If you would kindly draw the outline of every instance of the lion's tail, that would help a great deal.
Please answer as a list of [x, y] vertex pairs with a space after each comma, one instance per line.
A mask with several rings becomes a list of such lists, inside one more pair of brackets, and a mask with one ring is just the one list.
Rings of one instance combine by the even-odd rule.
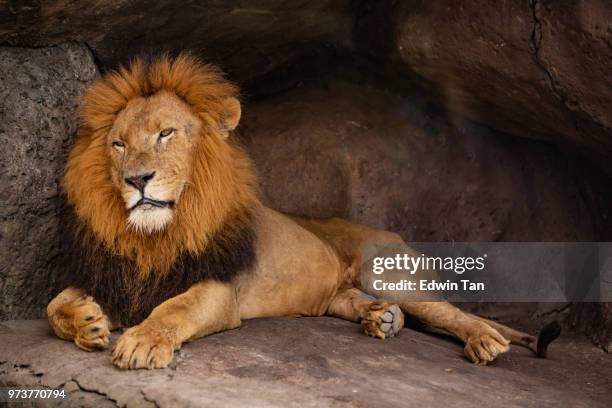
[[541, 329], [537, 338], [528, 334], [503, 325], [499, 323], [476, 315], [471, 314], [469, 315], [488, 324], [497, 330], [503, 336], [514, 344], [520, 345], [530, 349], [540, 358], [545, 358], [547, 353], [547, 349], [550, 343], [560, 336], [561, 332], [561, 326], [558, 321], [554, 321], [548, 324]]

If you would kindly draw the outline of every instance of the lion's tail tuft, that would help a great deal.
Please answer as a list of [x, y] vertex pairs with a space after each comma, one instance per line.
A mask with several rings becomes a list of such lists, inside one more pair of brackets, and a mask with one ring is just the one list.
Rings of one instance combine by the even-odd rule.
[[539, 333], [537, 341], [537, 349], [536, 353], [539, 358], [545, 358], [547, 354], [547, 349], [550, 343], [559, 337], [562, 331], [560, 323], [557, 321], [553, 321], [542, 328]]

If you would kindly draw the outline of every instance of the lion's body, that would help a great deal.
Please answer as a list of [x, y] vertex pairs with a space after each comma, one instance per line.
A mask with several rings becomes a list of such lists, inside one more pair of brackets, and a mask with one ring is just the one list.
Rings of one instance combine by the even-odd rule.
[[301, 227], [287, 216], [263, 207], [256, 219], [257, 242], [256, 247], [257, 260], [252, 270], [240, 276], [237, 280], [238, 294], [241, 318], [246, 319], [257, 317], [290, 315], [319, 316], [325, 314], [330, 303], [337, 291], [344, 275], [343, 266], [332, 248], [309, 231]]
[[367, 334], [381, 338], [393, 337], [403, 327], [403, 313], [410, 313], [428, 325], [449, 331], [466, 343], [465, 353], [472, 362], [486, 363], [508, 349], [509, 340], [535, 349], [536, 338], [465, 313], [445, 302], [405, 302], [393, 305], [363, 293], [358, 273], [362, 242], [401, 242], [399, 235], [336, 219], [320, 220], [282, 214], [263, 206], [257, 197], [256, 181], [247, 155], [227, 136], [241, 118], [236, 89], [214, 68], [185, 55], [174, 60], [162, 59], [149, 66], [139, 63], [106, 76], [93, 85], [85, 96], [79, 135], [69, 158], [64, 183], [68, 201], [74, 211], [77, 255], [70, 285], [48, 305], [49, 322], [57, 335], [87, 350], [107, 347], [112, 326], [133, 326], [120, 337], [113, 353], [113, 363], [122, 368], [157, 368], [167, 366], [175, 350], [185, 341], [238, 326], [243, 319], [276, 316], [319, 316], [327, 314], [362, 323]]

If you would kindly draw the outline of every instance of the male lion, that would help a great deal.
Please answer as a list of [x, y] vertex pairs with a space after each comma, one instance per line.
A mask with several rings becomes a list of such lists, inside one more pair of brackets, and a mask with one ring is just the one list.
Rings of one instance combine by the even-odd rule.
[[247, 154], [228, 137], [242, 115], [237, 88], [225, 79], [219, 70], [185, 53], [173, 59], [166, 56], [148, 65], [139, 60], [98, 80], [85, 92], [78, 137], [68, 159], [63, 185], [74, 216], [73, 232], [76, 252], [69, 286], [47, 305], [49, 323], [57, 335], [86, 350], [103, 349], [109, 345], [109, 331], [116, 327], [131, 327], [121, 335], [112, 354], [112, 362], [121, 369], [166, 368], [182, 343], [209, 334], [238, 327], [243, 319], [294, 315], [313, 316], [330, 315], [362, 323], [366, 334], [383, 339], [395, 335], [403, 327], [404, 311], [430, 326], [451, 332], [465, 343], [465, 356], [474, 363], [485, 364], [509, 349], [510, 342], [526, 346], [542, 356], [549, 341], [557, 335], [553, 327], [538, 338], [462, 311], [446, 302], [407, 302], [391, 304], [365, 294], [355, 267], [362, 242], [402, 242], [398, 235], [337, 219], [319, 220], [285, 215], [263, 206], [257, 197], [255, 178]]

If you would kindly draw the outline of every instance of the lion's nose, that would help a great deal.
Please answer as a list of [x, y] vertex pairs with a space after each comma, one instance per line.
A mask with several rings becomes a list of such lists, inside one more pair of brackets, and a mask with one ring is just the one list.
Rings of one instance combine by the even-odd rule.
[[127, 177], [125, 178], [125, 182], [130, 185], [142, 192], [144, 189], [149, 180], [151, 180], [155, 175], [155, 171], [150, 173]]

